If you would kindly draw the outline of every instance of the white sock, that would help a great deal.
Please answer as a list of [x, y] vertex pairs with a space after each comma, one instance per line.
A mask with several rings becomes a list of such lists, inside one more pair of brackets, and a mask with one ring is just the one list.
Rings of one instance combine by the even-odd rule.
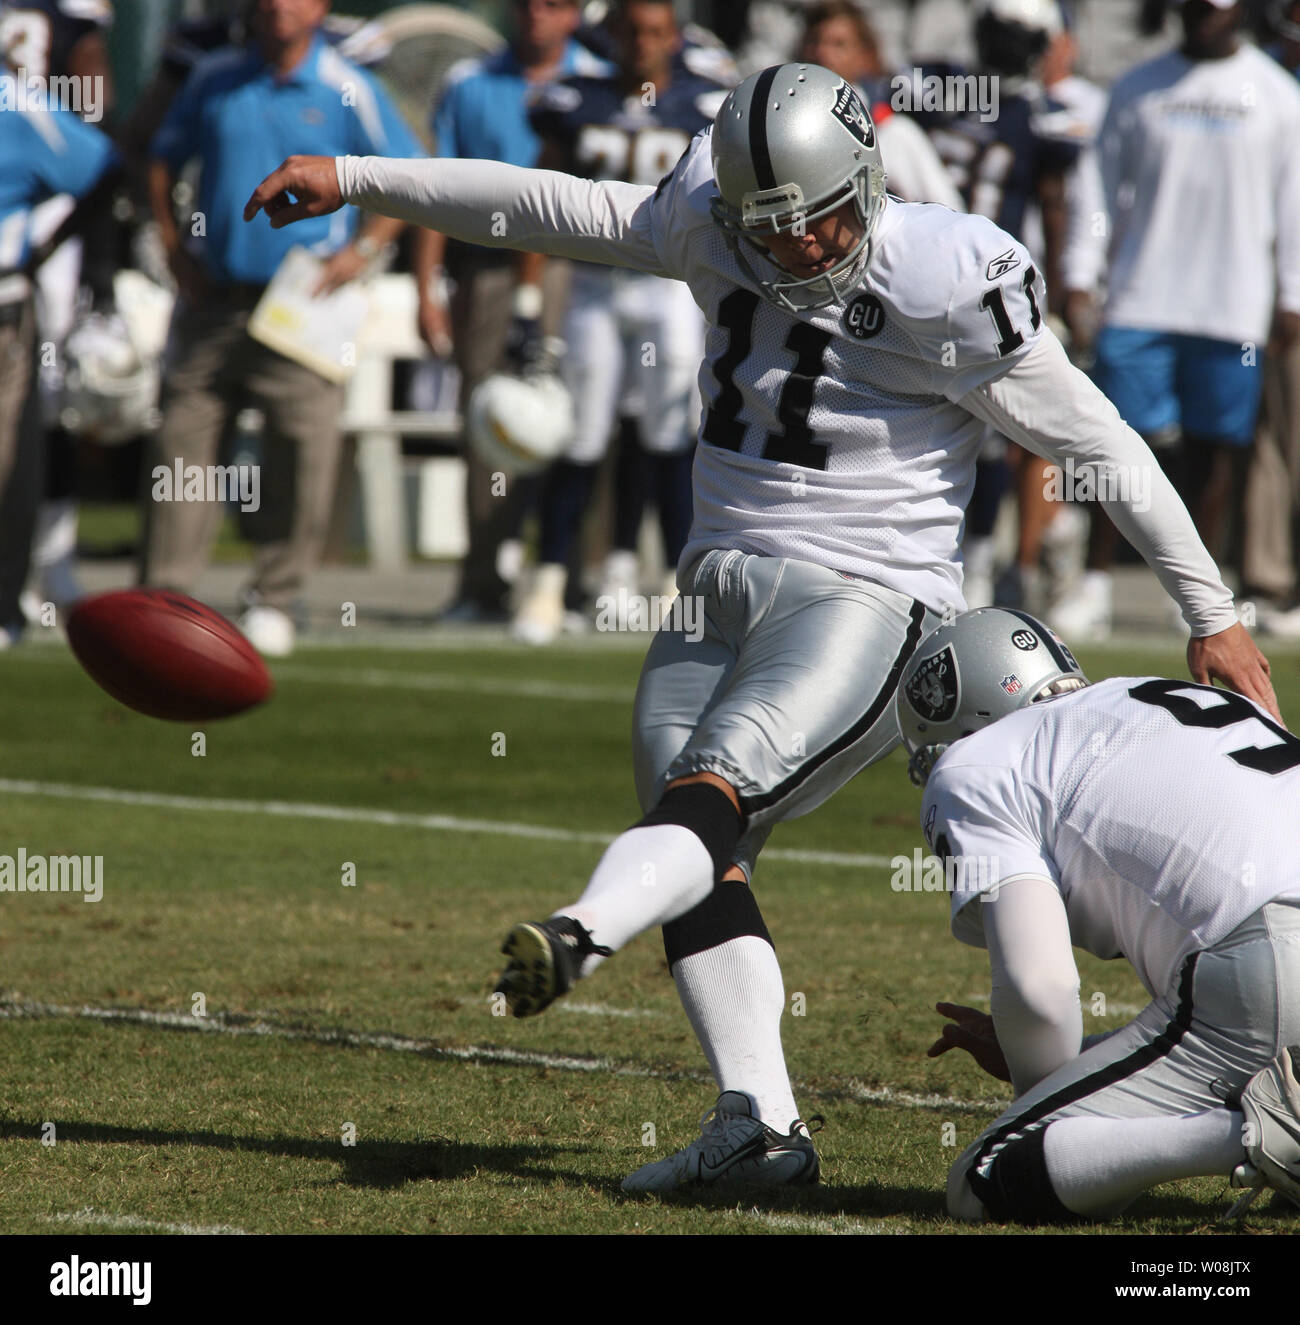
[[1242, 1141], [1243, 1113], [1220, 1108], [1196, 1115], [1126, 1119], [1071, 1117], [1057, 1120], [1047, 1127], [1043, 1151], [1051, 1184], [1062, 1204], [1077, 1214], [1107, 1219], [1119, 1213], [1136, 1197], [1156, 1184], [1194, 1176], [1227, 1176], [1246, 1158]]
[[[704, 900], [713, 887], [715, 868], [710, 854], [697, 834], [675, 823], [633, 827], [622, 834], [607, 848], [580, 899], [574, 905], [557, 910], [553, 915], [572, 917], [590, 931], [594, 943], [617, 950], [646, 929], [672, 921]], [[580, 975], [588, 977], [603, 958], [592, 955], [585, 960]]]
[[671, 970], [684, 1007], [709, 1062], [720, 1091], [734, 1090], [751, 1098], [756, 1116], [776, 1131], [787, 1135], [792, 1121], [798, 1117], [781, 1045], [779, 1024], [784, 1007], [784, 986], [776, 954], [768, 942], [755, 936], [741, 936], [710, 949], [677, 960]]

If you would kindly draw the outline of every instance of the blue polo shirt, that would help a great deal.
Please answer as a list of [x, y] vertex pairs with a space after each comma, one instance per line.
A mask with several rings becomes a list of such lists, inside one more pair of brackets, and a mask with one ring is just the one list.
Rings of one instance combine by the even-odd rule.
[[109, 138], [70, 111], [47, 109], [6, 75], [0, 77], [0, 276], [21, 267], [29, 255], [29, 212], [33, 205], [51, 196], [65, 192], [79, 198], [89, 193], [117, 156]]
[[[496, 160], [524, 167], [535, 167], [541, 144], [529, 121], [527, 98], [536, 85], [529, 82], [511, 48], [506, 47], [489, 56], [461, 61], [450, 70], [432, 120], [437, 156]], [[559, 77], [579, 74], [596, 77], [613, 73], [613, 67], [571, 39], [563, 55]]]
[[413, 157], [423, 155], [417, 140], [374, 76], [347, 61], [317, 33], [302, 63], [281, 79], [256, 48], [226, 48], [200, 61], [173, 102], [151, 145], [152, 155], [165, 161], [175, 175], [192, 158], [202, 165], [197, 204], [204, 233], [192, 238], [205, 266], [217, 282], [266, 283], [291, 247], [301, 245], [323, 255], [339, 249], [353, 234], [360, 218], [356, 208], [348, 206], [331, 215], [307, 219], [283, 230], [272, 230], [264, 215], [245, 225], [241, 210], [254, 188], [290, 154]]

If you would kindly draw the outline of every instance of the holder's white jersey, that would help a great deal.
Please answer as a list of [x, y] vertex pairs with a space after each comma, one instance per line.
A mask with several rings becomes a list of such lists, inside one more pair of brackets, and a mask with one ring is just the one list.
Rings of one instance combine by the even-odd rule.
[[928, 778], [922, 815], [926, 836], [936, 853], [951, 858], [953, 933], [964, 942], [984, 946], [978, 897], [1015, 878], [1036, 877], [1052, 880], [1064, 899], [1072, 943], [1102, 958], [1126, 957], [1152, 996], [1164, 993], [1186, 956], [1220, 941], [1263, 905], [1274, 899], [1300, 899], [1300, 742], [1252, 702], [1230, 691], [1161, 678], [1113, 678], [1018, 711], [949, 747]]

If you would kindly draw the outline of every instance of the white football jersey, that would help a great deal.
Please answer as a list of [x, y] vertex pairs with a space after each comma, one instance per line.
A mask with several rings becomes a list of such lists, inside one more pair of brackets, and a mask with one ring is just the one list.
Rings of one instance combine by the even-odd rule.
[[1050, 879], [1062, 893], [1073, 943], [1102, 958], [1126, 957], [1153, 996], [1166, 991], [1186, 957], [1225, 938], [1259, 907], [1276, 898], [1300, 899], [1300, 740], [1276, 724], [1254, 703], [1232, 692], [1183, 681], [1154, 678], [1116, 678], [1025, 708], [956, 743], [942, 755], [928, 781], [921, 818], [935, 853], [952, 859], [952, 932], [962, 941], [984, 947], [978, 896], [1002, 883], [1028, 876]]
[[664, 271], [686, 282], [710, 325], [699, 383], [704, 405], [695, 468], [695, 522], [681, 564], [717, 547], [794, 558], [867, 577], [940, 610], [949, 603], [961, 611], [959, 539], [984, 425], [955, 402], [1023, 357], [1041, 333], [1046, 292], [1040, 275], [1023, 247], [988, 220], [933, 205], [888, 201], [873, 239], [870, 260], [852, 294], [828, 308], [791, 313], [766, 300], [710, 216], [709, 201], [716, 191], [706, 130], [662, 185], [652, 208], [650, 234]]

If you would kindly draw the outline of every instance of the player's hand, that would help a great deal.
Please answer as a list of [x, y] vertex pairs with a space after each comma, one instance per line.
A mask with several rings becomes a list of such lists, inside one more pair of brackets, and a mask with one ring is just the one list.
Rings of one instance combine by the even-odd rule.
[[418, 311], [418, 324], [420, 336], [436, 358], [445, 359], [452, 355], [453, 347], [449, 310], [441, 299], [427, 298], [421, 300]]
[[243, 215], [245, 221], [251, 221], [259, 211], [265, 211], [273, 228], [278, 229], [298, 220], [333, 213], [343, 205], [334, 158], [327, 156], [292, 156], [262, 181], [245, 204]]
[[320, 275], [312, 293], [314, 297], [320, 297], [331, 293], [358, 276], [366, 269], [367, 261], [353, 244], [348, 244], [333, 254], [322, 263]]
[[1258, 703], [1267, 710], [1276, 721], [1283, 722], [1270, 678], [1270, 665], [1242, 624], [1238, 622], [1217, 634], [1190, 639], [1187, 650], [1188, 667], [1193, 680], [1204, 685], [1216, 681]]
[[947, 1003], [938, 1003], [935, 1010], [951, 1020], [943, 1026], [941, 1036], [927, 1051], [927, 1057], [936, 1058], [953, 1049], [962, 1049], [968, 1052], [985, 1072], [999, 1080], [1010, 1083], [1011, 1075], [998, 1042], [992, 1016], [974, 1009]]

